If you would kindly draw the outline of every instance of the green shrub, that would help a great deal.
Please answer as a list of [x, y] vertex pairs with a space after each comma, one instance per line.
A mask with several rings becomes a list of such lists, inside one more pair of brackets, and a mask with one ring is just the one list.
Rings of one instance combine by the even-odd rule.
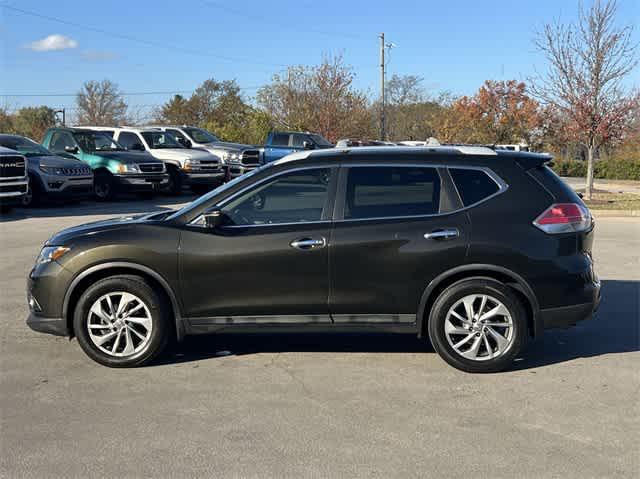
[[[595, 162], [595, 167], [594, 176], [598, 179], [633, 180], [640, 181], [640, 159], [633, 159], [615, 160], [611, 159], [609, 160], [599, 160]], [[561, 176], [574, 177], [585, 177], [587, 170], [587, 162], [576, 160], [554, 160], [552, 168]]]

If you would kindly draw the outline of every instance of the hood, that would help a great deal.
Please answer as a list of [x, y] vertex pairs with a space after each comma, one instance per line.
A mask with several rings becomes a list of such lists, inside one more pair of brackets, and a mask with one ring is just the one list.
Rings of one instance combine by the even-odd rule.
[[46, 155], [42, 156], [31, 156], [27, 158], [31, 166], [36, 166], [40, 165], [53, 168], [66, 168], [83, 167], [87, 166], [86, 163], [76, 159], [63, 158], [63, 157], [51, 155]]
[[123, 164], [140, 163], [159, 161], [146, 152], [118, 151], [94, 151], [88, 153], [94, 156], [116, 161], [117, 161]]
[[79, 225], [64, 229], [56, 233], [46, 241], [45, 245], [59, 246], [72, 244], [73, 240], [79, 237], [95, 234], [102, 231], [126, 227], [134, 224], [143, 223], [156, 217], [167, 213], [167, 211], [154, 212], [139, 214], [125, 216], [92, 222]]
[[204, 150], [192, 149], [172, 148], [170, 149], [160, 148], [152, 150], [152, 153], [155, 158], [163, 160], [176, 160], [182, 162], [188, 160], [211, 160], [211, 154]]
[[217, 142], [215, 143], [210, 143], [204, 144], [201, 146], [209, 151], [228, 151], [235, 152], [244, 150], [249, 149], [254, 149], [255, 147], [251, 145], [223, 142]]

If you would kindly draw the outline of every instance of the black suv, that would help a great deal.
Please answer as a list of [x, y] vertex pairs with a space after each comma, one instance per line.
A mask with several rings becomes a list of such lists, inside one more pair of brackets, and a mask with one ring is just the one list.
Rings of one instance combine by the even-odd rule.
[[31, 311], [27, 323], [35, 330], [62, 335], [75, 335], [84, 351], [101, 364], [118, 367], [144, 365], [158, 355], [173, 337], [251, 327], [295, 327], [299, 330], [377, 328], [390, 331], [413, 330], [420, 338], [428, 335], [436, 351], [452, 366], [470, 372], [499, 371], [509, 366], [530, 337], [540, 336], [545, 328], [566, 327], [591, 316], [601, 296], [591, 254], [594, 227], [592, 217], [580, 198], [546, 166], [550, 156], [465, 146], [424, 148], [380, 147], [299, 152], [237, 178], [179, 210], [97, 222], [65, 230], [48, 239], [29, 277], [28, 300]]

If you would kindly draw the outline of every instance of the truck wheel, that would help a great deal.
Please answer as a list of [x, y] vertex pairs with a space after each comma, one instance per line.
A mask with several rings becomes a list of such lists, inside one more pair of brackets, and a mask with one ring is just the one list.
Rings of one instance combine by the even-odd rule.
[[509, 367], [526, 343], [528, 335], [527, 318], [525, 310], [519, 299], [510, 288], [497, 281], [489, 279], [470, 279], [461, 281], [447, 288], [436, 300], [431, 311], [428, 326], [429, 337], [436, 352], [448, 363], [454, 367], [463, 371], [477, 373], [499, 372]]
[[169, 180], [167, 185], [162, 189], [163, 193], [171, 196], [175, 196], [181, 194], [182, 190], [182, 178], [179, 170], [175, 166], [169, 165], [167, 167], [169, 176]]
[[97, 172], [94, 177], [94, 194], [98, 201], [108, 201], [112, 200], [115, 194], [115, 184], [113, 178], [111, 174], [106, 172]]
[[83, 351], [93, 360], [108, 367], [134, 367], [148, 364], [164, 350], [172, 333], [171, 318], [168, 312], [171, 308], [164, 296], [158, 294], [143, 278], [132, 275], [119, 275], [105, 278], [92, 285], [81, 295], [74, 313], [74, 332]]

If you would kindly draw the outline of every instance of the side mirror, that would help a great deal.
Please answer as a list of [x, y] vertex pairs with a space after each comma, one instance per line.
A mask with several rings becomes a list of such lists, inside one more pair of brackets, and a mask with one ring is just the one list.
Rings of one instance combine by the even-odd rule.
[[304, 150], [311, 150], [315, 148], [315, 144], [313, 142], [304, 140], [302, 145]]
[[79, 150], [77, 146], [65, 146], [64, 150], [68, 153], [77, 154]]
[[224, 221], [225, 217], [224, 213], [219, 210], [214, 210], [202, 216], [203, 217], [204, 223], [207, 229], [216, 229], [222, 225]]
[[179, 142], [186, 148], [192, 148], [192, 143], [190, 140], [186, 139], [180, 139]]
[[133, 143], [129, 148], [129, 150], [136, 151], [143, 151], [145, 150], [143, 145], [140, 143]]

